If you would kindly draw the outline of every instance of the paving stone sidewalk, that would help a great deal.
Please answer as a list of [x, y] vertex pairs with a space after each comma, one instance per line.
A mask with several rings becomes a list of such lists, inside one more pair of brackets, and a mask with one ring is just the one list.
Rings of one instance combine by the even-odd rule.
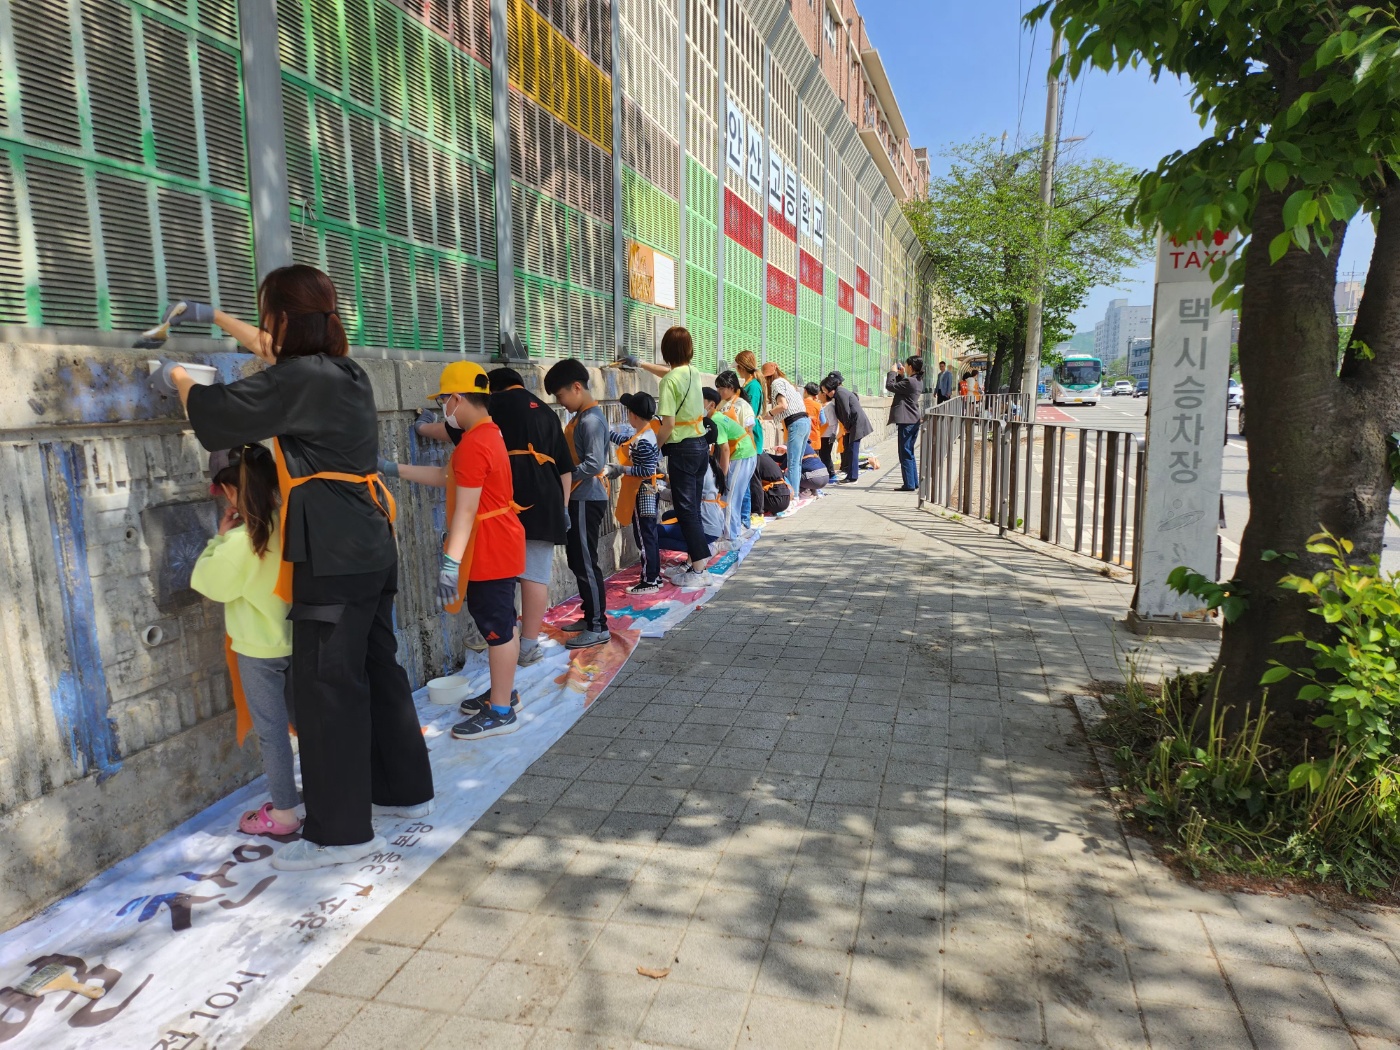
[[[731, 584], [666, 640], [645, 641], [600, 703], [510, 790], [488, 816], [370, 926], [252, 1043], [256, 1048], [710, 1048], [1143, 1047], [1366, 1048], [1400, 1046], [1400, 920], [1394, 913], [1337, 913], [1307, 900], [1209, 893], [1178, 882], [1149, 854], [1131, 849], [1105, 799], [1076, 714], [1063, 700], [1092, 680], [1119, 677], [1117, 649], [1137, 642], [1115, 625], [1129, 602], [1129, 587], [917, 510], [893, 471], [775, 525]], [[1205, 667], [1205, 647], [1183, 642], [1154, 652], [1155, 667]], [[671, 971], [659, 981], [637, 974], [638, 966]]]

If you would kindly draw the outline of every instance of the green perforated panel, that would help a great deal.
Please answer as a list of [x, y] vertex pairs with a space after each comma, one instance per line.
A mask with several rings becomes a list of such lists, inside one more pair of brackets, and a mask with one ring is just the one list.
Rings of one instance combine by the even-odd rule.
[[154, 325], [165, 302], [174, 295], [198, 297], [245, 316], [254, 314], [254, 276], [235, 0], [0, 0], [12, 36], [0, 45], [5, 90], [0, 105], [0, 324], [138, 330]]

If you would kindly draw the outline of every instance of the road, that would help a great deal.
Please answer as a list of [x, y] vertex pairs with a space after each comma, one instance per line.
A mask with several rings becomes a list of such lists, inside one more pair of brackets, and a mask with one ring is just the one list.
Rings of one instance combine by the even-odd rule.
[[[1248, 517], [1249, 507], [1246, 482], [1248, 459], [1246, 441], [1237, 433], [1237, 411], [1230, 410], [1228, 420], [1229, 437], [1224, 450], [1222, 485], [1224, 500], [1225, 526], [1221, 531], [1222, 555], [1221, 578], [1229, 578], [1233, 573], [1238, 556], [1240, 539]], [[1099, 406], [1065, 406], [1055, 410], [1069, 418], [1045, 420], [1045, 411], [1049, 406], [1042, 403], [1039, 418], [1045, 421], [1075, 422], [1083, 425], [1126, 429], [1141, 435], [1145, 434], [1147, 398], [1111, 397], [1103, 398]], [[1381, 568], [1388, 572], [1400, 572], [1400, 532], [1393, 524], [1387, 527]], [[1400, 492], [1392, 496], [1391, 512], [1400, 514]]]

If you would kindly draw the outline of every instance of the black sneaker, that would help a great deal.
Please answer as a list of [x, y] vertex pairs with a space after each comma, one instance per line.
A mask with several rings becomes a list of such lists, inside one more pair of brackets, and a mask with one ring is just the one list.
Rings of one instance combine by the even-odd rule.
[[496, 712], [492, 708], [453, 726], [452, 735], [455, 739], [476, 740], [514, 732], [520, 726], [514, 709], [502, 714]]
[[626, 593], [633, 595], [645, 595], [657, 593], [662, 589], [662, 583], [659, 581], [655, 582], [639, 581], [638, 583], [631, 586], [626, 589]]
[[560, 626], [559, 629], [564, 632], [571, 633], [578, 633], [588, 630], [587, 622], [583, 618]]
[[[475, 697], [468, 698], [462, 701], [459, 706], [459, 712], [464, 716], [470, 718], [482, 713], [490, 708], [490, 702], [491, 690], [489, 689]], [[518, 707], [520, 702], [517, 690], [512, 690], [511, 699], [512, 708]]]

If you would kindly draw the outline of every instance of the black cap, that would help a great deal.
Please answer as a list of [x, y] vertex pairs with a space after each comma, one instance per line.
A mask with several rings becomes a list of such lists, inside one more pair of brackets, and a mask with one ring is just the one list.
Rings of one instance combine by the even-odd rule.
[[645, 421], [654, 418], [656, 411], [656, 403], [652, 395], [646, 392], [623, 393], [618, 399], [624, 408]]

